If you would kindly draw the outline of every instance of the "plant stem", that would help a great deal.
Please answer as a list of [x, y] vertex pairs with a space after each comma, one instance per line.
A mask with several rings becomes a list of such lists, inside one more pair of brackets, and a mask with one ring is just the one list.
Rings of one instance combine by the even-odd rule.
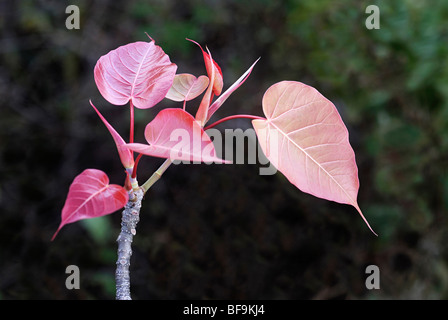
[[207, 130], [214, 127], [219, 124], [229, 120], [240, 118], [259, 119], [263, 120], [264, 118], [259, 116], [249, 115], [241, 114], [243, 115], [234, 115], [223, 118], [208, 126], [203, 129], [206, 130]]
[[153, 184], [159, 180], [162, 175], [168, 168], [171, 165], [172, 161], [171, 159], [166, 159], [164, 163], [158, 168], [156, 172], [155, 171], [152, 175], [141, 187], [142, 188], [144, 193], [146, 193]]
[[139, 154], [136, 159], [134, 163], [133, 171], [132, 172], [131, 176], [134, 180], [136, 177], [136, 173], [138, 164], [140, 160], [143, 155], [144, 154]]
[[116, 265], [117, 265], [115, 276], [116, 284], [116, 300], [131, 300], [130, 291], [130, 274], [129, 270], [132, 251], [131, 245], [133, 240], [133, 237], [136, 233], [136, 227], [139, 220], [139, 214], [144, 193], [142, 189], [140, 188], [135, 190], [134, 189], [129, 192], [129, 199], [122, 213], [121, 231], [117, 239], [118, 247], [118, 257]]
[[[134, 107], [131, 99], [130, 104], [130, 134], [129, 143], [133, 143], [134, 141]], [[133, 152], [131, 149], [131, 154], [133, 154]]]

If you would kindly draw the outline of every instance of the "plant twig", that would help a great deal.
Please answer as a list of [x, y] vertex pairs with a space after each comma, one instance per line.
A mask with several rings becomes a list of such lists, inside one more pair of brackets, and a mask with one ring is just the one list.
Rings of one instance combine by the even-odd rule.
[[133, 237], [136, 233], [136, 227], [139, 220], [139, 214], [144, 193], [142, 189], [138, 188], [139, 189], [134, 189], [129, 192], [129, 199], [122, 213], [121, 231], [117, 239], [118, 247], [118, 255], [116, 272], [115, 276], [116, 284], [116, 300], [131, 300], [130, 291], [130, 274], [129, 270], [130, 264], [130, 260], [132, 253], [132, 246]]
[[168, 158], [169, 159], [166, 159], [164, 163], [159, 167], [157, 171], [152, 174], [152, 176], [140, 187], [143, 189], [144, 193], [146, 193], [150, 187], [160, 179], [162, 175], [168, 168], [172, 163], [172, 160]]

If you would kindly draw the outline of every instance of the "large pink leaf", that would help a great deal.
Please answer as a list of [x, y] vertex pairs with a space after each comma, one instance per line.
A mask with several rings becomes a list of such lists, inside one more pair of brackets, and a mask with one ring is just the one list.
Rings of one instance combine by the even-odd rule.
[[145, 137], [149, 145], [137, 143], [126, 144], [128, 148], [136, 152], [151, 156], [184, 161], [225, 163], [226, 161], [218, 158], [212, 141], [195, 119], [187, 112], [178, 108], [167, 108], [160, 111], [157, 115], [145, 128]]
[[253, 120], [253, 125], [255, 129], [261, 146], [267, 157], [276, 168], [283, 173], [290, 182], [304, 192], [309, 193], [317, 197], [354, 206], [369, 227], [373, 231], [358, 206], [357, 197], [359, 187], [358, 172], [354, 152], [349, 143], [348, 132], [335, 106], [315, 89], [300, 82], [284, 81], [272, 86], [267, 90], [263, 98], [263, 110], [267, 120]]
[[126, 147], [126, 143], [116, 130], [112, 127], [97, 109], [90, 100], [91, 107], [92, 106], [109, 131], [114, 140], [116, 144], [117, 150], [119, 154], [121, 162], [126, 169], [132, 169], [134, 165], [134, 160], [131, 151]]
[[183, 74], [177, 74], [174, 79], [173, 83], [166, 96], [169, 99], [175, 101], [188, 101], [193, 99], [200, 95], [207, 87], [209, 83], [209, 80], [207, 76], [203, 76], [196, 77], [190, 74], [185, 73]]
[[118, 48], [101, 57], [98, 61], [95, 67], [94, 72], [95, 81], [100, 92], [106, 100], [115, 105], [123, 105], [131, 100], [134, 106], [142, 109], [151, 108], [163, 99], [167, 93], [173, 81], [177, 67], [169, 58], [159, 46], [155, 45], [154, 41], [148, 42], [135, 42]]
[[66, 201], [62, 211], [61, 222], [57, 230], [51, 240], [53, 240], [64, 225], [83, 219], [99, 217], [109, 214], [125, 206], [128, 200], [128, 194], [122, 186], [116, 185], [110, 185], [108, 176], [102, 171], [95, 169], [86, 169], [74, 179], [70, 187]]

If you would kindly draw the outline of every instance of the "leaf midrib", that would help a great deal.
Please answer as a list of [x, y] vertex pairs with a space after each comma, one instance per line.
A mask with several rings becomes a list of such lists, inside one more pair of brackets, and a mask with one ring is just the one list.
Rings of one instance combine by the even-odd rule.
[[[139, 65], [138, 69], [135, 74], [134, 80], [132, 84], [131, 97], [132, 99], [134, 96], [134, 91], [136, 84], [137, 79], [139, 75], [141, 69], [143, 65], [144, 60], [145, 61], [148, 54], [151, 49], [151, 47], [148, 47]], [[149, 44], [148, 44], [149, 46], [151, 45]]]
[[110, 185], [108, 184], [106, 184], [106, 185], [97, 191], [93, 193], [79, 206], [78, 206], [76, 210], [70, 214], [68, 218], [66, 219], [67, 221], [72, 217], [83, 207], [94, 198], [98, 196], [98, 195], [102, 193], [107, 189], [108, 189]]
[[333, 180], [336, 184], [346, 195], [350, 201], [351, 206], [357, 204], [347, 192], [331, 174], [316, 160], [309, 154], [299, 145], [292, 139], [291, 139], [287, 133], [286, 133], [273, 122], [272, 123], [271, 119], [267, 119], [268, 126], [270, 124], [274, 127], [293, 144], [301, 151], [319, 167], [328, 176]]

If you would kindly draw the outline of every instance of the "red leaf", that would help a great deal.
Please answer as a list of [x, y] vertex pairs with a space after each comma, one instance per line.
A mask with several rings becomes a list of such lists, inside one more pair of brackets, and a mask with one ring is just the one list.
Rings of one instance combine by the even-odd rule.
[[83, 219], [99, 217], [112, 213], [121, 208], [128, 202], [128, 194], [122, 186], [116, 185], [109, 185], [109, 177], [103, 172], [96, 169], [86, 169], [74, 179], [70, 187], [66, 201], [62, 211], [61, 222], [57, 230], [51, 240], [53, 241], [60, 230], [64, 225]]
[[115, 105], [123, 105], [131, 100], [134, 106], [142, 109], [151, 108], [163, 99], [167, 93], [173, 81], [177, 67], [174, 63], [171, 63], [169, 58], [160, 47], [156, 45], [152, 42], [137, 42], [122, 46], [116, 49], [111, 51], [99, 59], [95, 67], [94, 72], [95, 81], [100, 92], [106, 100]]
[[354, 152], [349, 143], [348, 132], [335, 106], [315, 89], [300, 82], [285, 81], [272, 85], [263, 96], [263, 110], [267, 120], [252, 120], [261, 146], [266, 156], [277, 169], [283, 173], [290, 182], [304, 192], [309, 193], [317, 197], [354, 206], [370, 229], [374, 233], [358, 206], [357, 197], [359, 187], [358, 172]]
[[213, 83], [212, 81], [213, 90], [213, 94], [217, 96], [219, 96], [221, 93], [223, 86], [223, 77], [221, 69], [217, 63], [212, 58], [210, 52], [205, 52], [200, 45], [200, 44], [195, 41], [188, 39], [186, 39], [194, 43], [199, 46], [203, 54], [205, 64], [208, 76], [211, 80], [211, 74], [215, 72], [215, 77]]
[[145, 128], [145, 137], [149, 145], [137, 143], [126, 144], [128, 148], [136, 152], [151, 156], [184, 161], [195, 161], [222, 163], [227, 161], [218, 158], [212, 141], [195, 119], [187, 112], [178, 108], [167, 108], [160, 111], [157, 115]]
[[[210, 79], [210, 83], [208, 88], [202, 99], [199, 107], [196, 114], [195, 118], [199, 123], [201, 127], [203, 127], [207, 120], [209, 106], [213, 97], [213, 88], [212, 84], [214, 83], [216, 76], [215, 68], [210, 68], [212, 72], [208, 74], [208, 75]], [[211, 60], [211, 54], [208, 50], [209, 54], [208, 56]]]

